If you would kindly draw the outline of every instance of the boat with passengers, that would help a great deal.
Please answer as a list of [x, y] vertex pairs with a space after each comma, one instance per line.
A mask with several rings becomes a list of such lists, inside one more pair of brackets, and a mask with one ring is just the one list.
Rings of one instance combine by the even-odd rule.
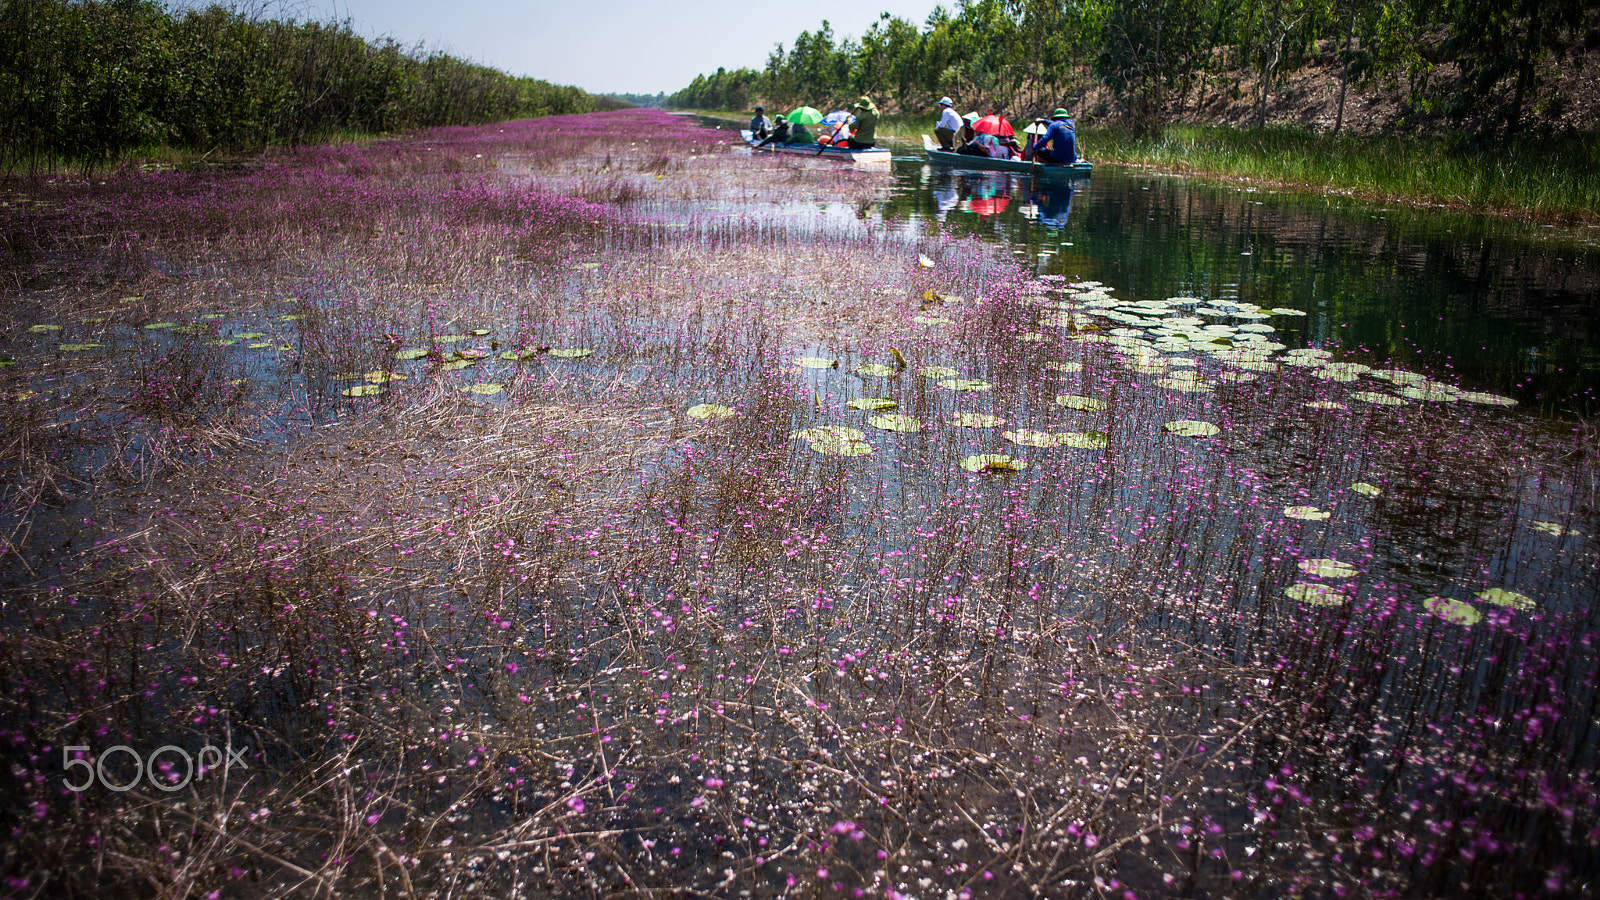
[[1071, 165], [1038, 163], [1017, 158], [1002, 159], [964, 154], [943, 150], [929, 135], [922, 135], [924, 147], [930, 163], [955, 168], [1007, 171], [1040, 176], [1070, 178], [1089, 178], [1092, 172], [1092, 163], [1080, 161]]
[[[892, 153], [885, 147], [874, 147], [869, 149], [853, 150], [843, 146], [824, 146], [816, 142], [802, 143], [770, 143], [759, 149], [763, 150], [815, 158], [820, 157], [836, 160], [860, 162], [888, 162]], [[740, 134], [746, 144], [753, 147], [760, 143], [749, 130], [741, 130]]]

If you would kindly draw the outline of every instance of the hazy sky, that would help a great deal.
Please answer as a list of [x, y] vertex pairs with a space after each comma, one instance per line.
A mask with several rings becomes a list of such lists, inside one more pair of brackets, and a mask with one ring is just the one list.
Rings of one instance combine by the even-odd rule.
[[417, 43], [509, 72], [600, 92], [669, 93], [688, 85], [697, 73], [713, 73], [718, 66], [762, 68], [775, 43], [791, 47], [795, 36], [828, 20], [837, 39], [847, 35], [859, 38], [884, 10], [922, 26], [938, 0], [685, 0], [528, 0], [303, 0], [304, 5], [291, 5], [287, 14], [300, 19], [349, 19], [357, 32], [367, 37], [389, 36], [408, 48]]

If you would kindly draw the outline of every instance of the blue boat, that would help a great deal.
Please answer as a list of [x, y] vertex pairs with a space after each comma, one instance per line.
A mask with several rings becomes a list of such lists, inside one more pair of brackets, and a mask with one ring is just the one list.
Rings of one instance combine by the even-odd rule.
[[[852, 150], [845, 147], [833, 146], [823, 146], [815, 142], [795, 144], [772, 143], [760, 148], [763, 152], [770, 151], [814, 158], [820, 157], [836, 160], [859, 162], [878, 162], [887, 163], [892, 155], [887, 148], [879, 147], [862, 150]], [[746, 144], [754, 148], [760, 142], [754, 139], [750, 130], [741, 130], [740, 134]]]
[[1038, 176], [1065, 178], [1089, 178], [1092, 172], [1092, 163], [1082, 161], [1070, 165], [1038, 163], [1016, 159], [996, 159], [984, 156], [974, 156], [943, 150], [929, 135], [922, 135], [923, 143], [930, 163], [955, 168], [1007, 171]]

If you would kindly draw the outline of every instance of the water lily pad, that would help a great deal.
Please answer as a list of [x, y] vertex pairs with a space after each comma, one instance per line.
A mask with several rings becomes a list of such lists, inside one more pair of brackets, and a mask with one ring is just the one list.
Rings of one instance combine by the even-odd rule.
[[814, 357], [809, 356], [795, 358], [794, 363], [801, 368], [806, 369], [824, 369], [837, 368], [838, 364], [836, 360], [819, 357]]
[[1258, 380], [1260, 376], [1253, 372], [1243, 372], [1237, 371], [1225, 370], [1217, 373], [1218, 380], [1234, 383], [1245, 383]]
[[1103, 400], [1082, 395], [1068, 394], [1055, 397], [1055, 404], [1072, 409], [1090, 411], [1102, 411], [1108, 408], [1108, 404]]
[[222, 338], [206, 342], [207, 346], [216, 346], [223, 347], [236, 345], [237, 341], [233, 339]]
[[279, 316], [279, 320], [287, 322], [298, 321], [305, 319], [307, 315], [299, 313], [294, 314], [286, 314]]
[[265, 332], [244, 332], [233, 335], [237, 339], [247, 341], [258, 340], [266, 336]]
[[29, 333], [49, 333], [61, 330], [61, 326], [56, 324], [36, 324], [28, 328]]
[[1157, 379], [1156, 384], [1166, 389], [1184, 392], [1197, 393], [1208, 392], [1212, 390], [1211, 384], [1194, 373], [1188, 372], [1175, 372], [1166, 377]]
[[373, 384], [362, 384], [341, 390], [341, 394], [348, 397], [361, 397], [378, 395], [382, 390], [381, 385]]
[[1337, 560], [1324, 558], [1301, 560], [1297, 565], [1302, 572], [1315, 577], [1334, 579], [1343, 579], [1352, 577], [1358, 572], [1355, 568]]
[[1501, 588], [1492, 588], [1476, 593], [1479, 599], [1498, 606], [1520, 610], [1534, 609], [1538, 603], [1532, 598], [1520, 593]]
[[862, 441], [865, 437], [865, 432], [857, 428], [840, 425], [823, 425], [800, 430], [793, 433], [791, 437], [811, 442], [823, 440], [854, 441]]
[[1430, 382], [1421, 384], [1411, 385], [1400, 388], [1398, 393], [1407, 398], [1432, 402], [1445, 403], [1452, 403], [1458, 400], [1459, 392], [1451, 386]]
[[917, 315], [912, 318], [912, 322], [925, 325], [951, 325], [955, 324], [954, 320], [943, 317]]
[[170, 322], [158, 322], [145, 325], [144, 328], [147, 330], [159, 330], [168, 329], [176, 327], [176, 323]]
[[1305, 316], [1308, 314], [1304, 311], [1282, 307], [1269, 309], [1270, 314], [1284, 316]]
[[77, 352], [100, 348], [104, 346], [99, 343], [72, 343], [58, 345], [58, 349], [63, 352]]
[[473, 336], [485, 336], [490, 334], [492, 330], [485, 328], [477, 328], [469, 331], [469, 334]]
[[1293, 600], [1319, 606], [1335, 606], [1342, 605], [1348, 600], [1348, 596], [1328, 584], [1301, 582], [1290, 586], [1284, 593]]
[[893, 400], [886, 398], [865, 397], [849, 401], [846, 405], [853, 410], [872, 411], [894, 409], [898, 404]]
[[1474, 403], [1507, 407], [1515, 406], [1519, 402], [1513, 398], [1490, 393], [1478, 392], [1463, 392], [1459, 395], [1459, 399]]
[[960, 427], [977, 428], [995, 427], [1006, 423], [1006, 420], [998, 416], [980, 413], [961, 412], [955, 414], [952, 423]]
[[1027, 467], [1026, 460], [1016, 459], [1004, 454], [978, 454], [965, 457], [960, 464], [965, 471], [976, 473], [986, 471], [1019, 471]]
[[1045, 368], [1053, 371], [1065, 373], [1072, 373], [1081, 372], [1084, 365], [1080, 362], [1049, 362], [1045, 364]]
[[1327, 519], [1331, 516], [1331, 512], [1319, 509], [1318, 507], [1305, 505], [1286, 507], [1283, 512], [1286, 517], [1308, 521], [1322, 521]]
[[938, 381], [939, 386], [950, 390], [974, 392], [982, 392], [991, 390], [992, 385], [986, 381], [971, 379], [961, 379], [957, 378]]
[[1567, 533], [1567, 529], [1559, 523], [1543, 520], [1535, 520], [1530, 523], [1530, 527], [1534, 530], [1555, 537], [1562, 537]]
[[854, 370], [855, 374], [865, 377], [889, 377], [897, 375], [898, 369], [892, 365], [877, 363], [866, 363], [859, 366]]
[[1083, 432], [1063, 432], [1056, 435], [1058, 442], [1063, 446], [1078, 449], [1086, 449], [1095, 450], [1108, 448], [1108, 435], [1095, 429]]
[[1000, 435], [1008, 441], [1023, 446], [1045, 448], [1058, 446], [1061, 442], [1059, 437], [1052, 433], [1028, 429], [1006, 430]]
[[459, 349], [454, 351], [453, 355], [457, 358], [462, 359], [481, 360], [487, 356], [486, 351], [479, 349], [468, 348], [470, 349]]
[[1362, 495], [1370, 497], [1378, 496], [1382, 493], [1382, 489], [1375, 485], [1364, 482], [1357, 482], [1350, 485], [1350, 490]]
[[1216, 435], [1220, 432], [1220, 428], [1212, 423], [1200, 420], [1177, 420], [1168, 422], [1163, 425], [1164, 430], [1183, 436], [1192, 437], [1207, 437]]
[[275, 344], [271, 341], [264, 341], [260, 342], [253, 342], [247, 345], [249, 349], [263, 349], [272, 348]]
[[479, 383], [462, 387], [460, 392], [482, 395], [494, 395], [503, 392], [503, 385], [495, 383]]
[[924, 377], [936, 379], [946, 379], [958, 377], [960, 373], [956, 369], [944, 366], [931, 365], [922, 367], [916, 370], [918, 374]]
[[1465, 602], [1437, 596], [1432, 596], [1423, 601], [1424, 608], [1429, 612], [1454, 624], [1465, 626], [1471, 626], [1481, 622], [1483, 615], [1477, 608]]
[[811, 441], [809, 445], [811, 450], [822, 455], [827, 455], [847, 457], [858, 457], [872, 454], [873, 450], [871, 446], [863, 440], [855, 440], [836, 437], [827, 437]]
[[1308, 408], [1326, 410], [1332, 410], [1336, 409], [1341, 410], [1349, 408], [1345, 404], [1337, 401], [1324, 400], [1318, 401], [1307, 401], [1301, 405]]
[[698, 419], [719, 419], [732, 417], [737, 414], [733, 408], [725, 405], [713, 403], [703, 403], [689, 407], [685, 414], [691, 418]]
[[898, 432], [918, 432], [922, 430], [922, 423], [914, 417], [901, 414], [891, 413], [871, 416], [867, 420], [868, 424], [883, 430]]
[[1377, 392], [1360, 391], [1351, 394], [1353, 399], [1372, 404], [1392, 406], [1407, 405], [1408, 401], [1402, 398]]
[[381, 371], [366, 372], [361, 376], [366, 383], [379, 384], [399, 380], [408, 380], [406, 375], [391, 372]]
[[1428, 380], [1425, 376], [1404, 370], [1396, 369], [1380, 369], [1366, 373], [1374, 377], [1379, 378], [1400, 385], [1424, 383]]
[[575, 359], [587, 357], [593, 354], [594, 351], [590, 349], [574, 348], [558, 348], [549, 350], [549, 354], [554, 357], [568, 359]]
[[467, 340], [467, 335], [463, 334], [447, 334], [443, 335], [436, 335], [432, 340], [436, 343], [454, 343]]
[[475, 365], [477, 361], [470, 359], [458, 359], [440, 364], [440, 369], [444, 371], [450, 371], [463, 369]]
[[400, 350], [394, 354], [393, 358], [397, 360], [414, 360], [426, 357], [429, 352], [429, 348], [410, 348]]

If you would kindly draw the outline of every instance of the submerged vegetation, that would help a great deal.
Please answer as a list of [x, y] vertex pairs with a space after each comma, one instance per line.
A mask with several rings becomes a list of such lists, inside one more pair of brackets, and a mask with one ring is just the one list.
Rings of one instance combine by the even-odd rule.
[[22, 182], [3, 208], [5, 331], [0, 336], [0, 578], [1, 877], [14, 895], [661, 896], [1587, 896], [1600, 873], [1597, 753], [1600, 436], [1585, 422], [1539, 419], [1481, 386], [1278, 339], [1297, 313], [1196, 291], [1144, 297], [1072, 275], [1033, 276], [1001, 249], [938, 231], [869, 229], [853, 218], [772, 212], [774, 200], [872, 201], [884, 188], [870, 173], [730, 152], [723, 133], [645, 110], [426, 132], [405, 140], [270, 156], [246, 172], [151, 172]]

